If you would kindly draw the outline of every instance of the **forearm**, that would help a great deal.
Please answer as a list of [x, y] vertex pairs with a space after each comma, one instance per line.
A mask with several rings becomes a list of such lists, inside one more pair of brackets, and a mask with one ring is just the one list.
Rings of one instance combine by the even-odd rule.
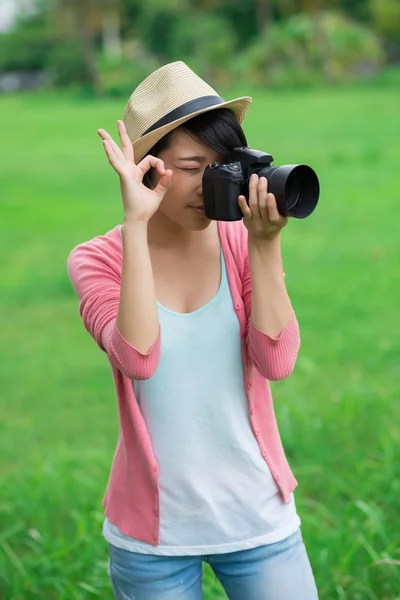
[[248, 245], [250, 274], [251, 272], [252, 292], [251, 318], [255, 327], [272, 338], [277, 339], [293, 317], [294, 312], [286, 288], [284, 280], [280, 242], [280, 236], [272, 240], [254, 240], [249, 237]]
[[123, 259], [121, 285], [119, 305], [116, 323], [121, 334], [129, 344], [143, 354], [148, 353], [158, 336], [159, 324], [154, 281], [149, 249], [147, 239], [147, 224], [140, 222], [125, 221], [122, 227], [123, 249]]

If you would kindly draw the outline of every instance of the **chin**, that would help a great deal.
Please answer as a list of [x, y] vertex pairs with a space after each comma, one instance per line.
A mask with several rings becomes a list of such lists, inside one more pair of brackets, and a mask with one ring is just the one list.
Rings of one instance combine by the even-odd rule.
[[202, 231], [209, 227], [211, 225], [212, 221], [213, 220], [206, 218], [208, 217], [205, 217], [201, 219], [196, 219], [195, 222], [191, 222], [186, 228], [194, 231]]
[[154, 216], [157, 216], [157, 220], [161, 219], [160, 223], [164, 220], [165, 225], [169, 226], [183, 228], [181, 229], [192, 231], [202, 231], [208, 228], [212, 222], [212, 219], [210, 219], [204, 215], [196, 215], [192, 210], [188, 208], [181, 212], [175, 213], [164, 211], [159, 208]]

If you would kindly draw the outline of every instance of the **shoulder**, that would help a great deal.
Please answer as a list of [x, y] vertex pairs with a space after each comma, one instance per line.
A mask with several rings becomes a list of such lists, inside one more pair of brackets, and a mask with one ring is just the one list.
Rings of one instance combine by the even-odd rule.
[[95, 237], [89, 240], [80, 243], [72, 249], [68, 257], [67, 262], [68, 272], [71, 275], [77, 267], [96, 267], [96, 265], [100, 268], [106, 265], [114, 270], [120, 271], [122, 264], [122, 243], [120, 229], [120, 225], [118, 225], [106, 233]]

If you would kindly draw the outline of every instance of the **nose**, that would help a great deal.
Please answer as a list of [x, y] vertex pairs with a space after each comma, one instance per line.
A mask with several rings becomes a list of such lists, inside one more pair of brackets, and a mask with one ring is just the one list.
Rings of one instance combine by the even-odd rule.
[[197, 195], [201, 197], [203, 196], [202, 181], [204, 171], [201, 175], [200, 181], [199, 184], [197, 191]]

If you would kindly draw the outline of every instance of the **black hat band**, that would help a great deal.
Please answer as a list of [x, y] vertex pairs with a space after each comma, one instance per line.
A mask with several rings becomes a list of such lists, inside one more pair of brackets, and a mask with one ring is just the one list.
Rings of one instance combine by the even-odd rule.
[[151, 132], [190, 114], [214, 106], [225, 103], [225, 102], [220, 96], [206, 96], [189, 101], [175, 109], [160, 119], [144, 132], [141, 137]]

